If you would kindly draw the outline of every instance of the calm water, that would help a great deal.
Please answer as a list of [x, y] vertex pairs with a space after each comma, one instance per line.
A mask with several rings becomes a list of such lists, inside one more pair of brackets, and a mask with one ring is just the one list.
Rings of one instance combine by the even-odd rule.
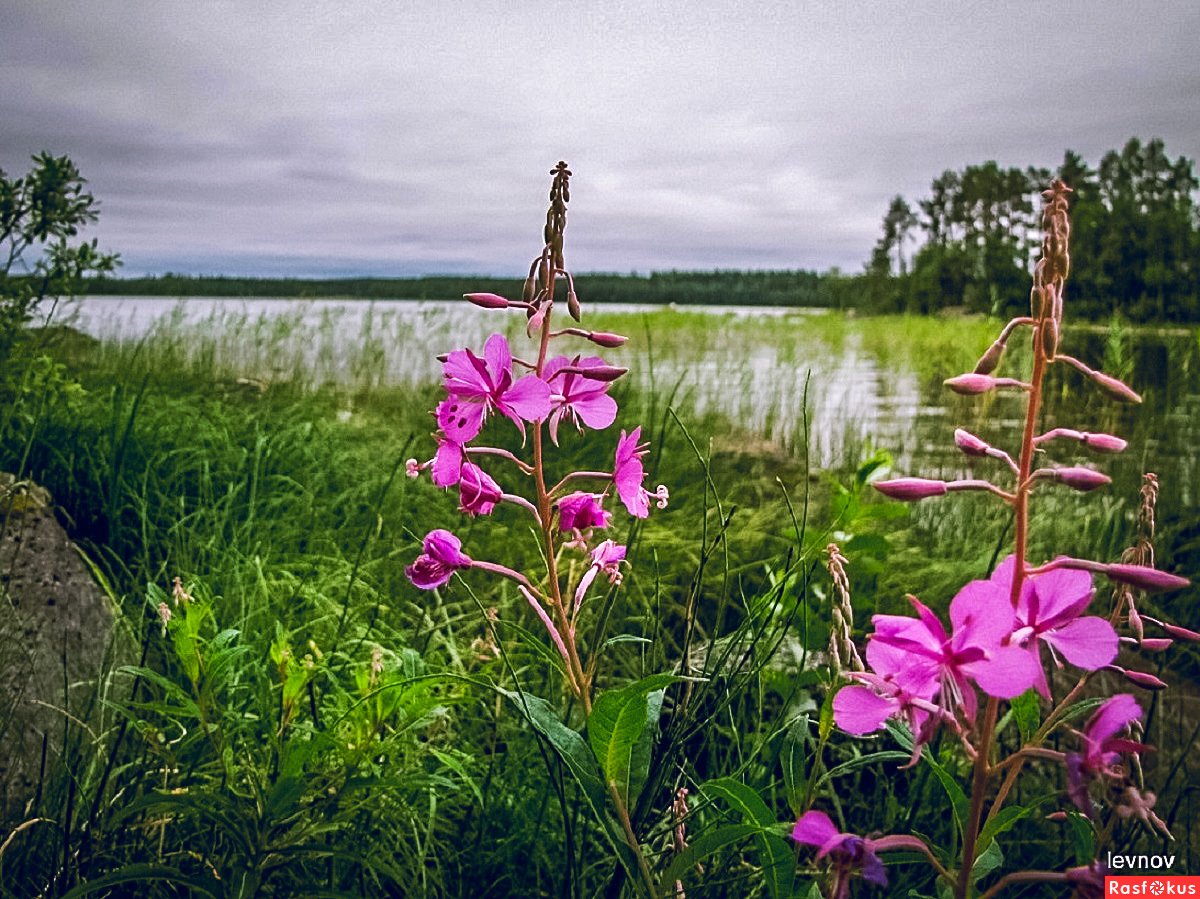
[[[832, 329], [815, 324], [810, 310], [711, 308], [681, 312], [677, 328], [671, 316], [654, 315], [652, 331], [641, 314], [661, 307], [592, 307], [587, 312], [614, 321], [633, 338], [626, 347], [603, 355], [631, 368], [631, 376], [662, 394], [678, 385], [680, 406], [690, 412], [720, 414], [761, 438], [763, 452], [791, 452], [802, 446], [807, 407], [810, 457], [817, 467], [854, 461], [871, 444], [893, 450], [902, 473], [965, 473], [964, 461], [949, 444], [956, 425], [998, 438], [1017, 421], [1020, 399], [1002, 394], [972, 401], [953, 396], [940, 383], [953, 373], [923, 348], [906, 347], [850, 321]], [[171, 340], [185, 358], [199, 359], [224, 375], [265, 380], [296, 379], [313, 384], [335, 383], [358, 388], [433, 383], [441, 373], [435, 355], [465, 345], [479, 347], [490, 332], [502, 328], [516, 339], [524, 320], [456, 302], [411, 301], [380, 303], [329, 300], [97, 297], [84, 300], [74, 312], [77, 326], [96, 337], [121, 340]], [[1134, 484], [1147, 460], [1159, 471], [1172, 506], [1184, 512], [1195, 509], [1200, 437], [1200, 342], [1195, 330], [1129, 330], [1117, 358], [1132, 369], [1129, 379], [1147, 400], [1141, 407], [1118, 407], [1098, 399], [1073, 373], [1053, 371], [1047, 412], [1057, 424], [1117, 433], [1130, 439], [1130, 451], [1104, 465], [1117, 477]], [[1107, 336], [1103, 328], [1071, 330], [1064, 340], [1074, 354], [1097, 366], [1105, 360]]]

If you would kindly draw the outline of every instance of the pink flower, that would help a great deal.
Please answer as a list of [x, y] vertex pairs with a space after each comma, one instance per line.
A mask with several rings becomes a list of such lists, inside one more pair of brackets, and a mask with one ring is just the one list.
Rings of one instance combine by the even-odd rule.
[[948, 712], [960, 708], [968, 720], [973, 720], [977, 707], [977, 697], [971, 682], [975, 682], [990, 695], [1008, 699], [1023, 693], [1034, 681], [1036, 660], [1031, 661], [1020, 649], [1003, 645], [1003, 640], [1013, 631], [1013, 612], [1006, 598], [998, 602], [989, 581], [973, 581], [960, 590], [951, 604], [950, 614], [953, 630], [949, 635], [937, 616], [915, 597], [909, 597], [919, 617], [879, 615], [873, 617], [875, 629], [868, 644], [867, 659], [876, 672], [890, 671], [899, 685], [914, 695], [923, 696], [931, 679], [938, 684], [938, 706]]
[[498, 333], [490, 336], [485, 344], [483, 360], [467, 348], [449, 353], [443, 367], [445, 386], [449, 395], [437, 408], [438, 423], [446, 437], [453, 442], [464, 445], [477, 436], [487, 415], [495, 410], [512, 420], [524, 435], [524, 422], [544, 419], [550, 413], [550, 389], [544, 381], [532, 374], [514, 381], [511, 352], [506, 338]]
[[1068, 795], [1079, 808], [1090, 815], [1092, 808], [1088, 788], [1090, 781], [1099, 778], [1122, 779], [1125, 773], [1118, 765], [1122, 753], [1140, 753], [1149, 748], [1143, 743], [1115, 736], [1134, 722], [1141, 719], [1142, 709], [1131, 694], [1117, 694], [1105, 701], [1088, 720], [1081, 734], [1083, 743], [1082, 752], [1067, 754]]
[[850, 877], [854, 870], [861, 869], [864, 880], [876, 886], [884, 887], [888, 883], [885, 867], [876, 852], [876, 841], [863, 838], [853, 834], [840, 832], [829, 817], [821, 811], [811, 810], [800, 817], [793, 830], [792, 837], [796, 842], [817, 847], [817, 860], [827, 857], [833, 862], [834, 884], [830, 894], [831, 899], [847, 899], [850, 894]]
[[[1043, 643], [1075, 665], [1086, 670], [1096, 670], [1110, 664], [1116, 656], [1119, 643], [1115, 630], [1105, 619], [1095, 616], [1081, 616], [1094, 594], [1090, 575], [1082, 571], [1059, 569], [1025, 578], [1015, 612], [1015, 626], [1010, 642], [1025, 649], [1033, 660], [1036, 677], [1033, 684], [1043, 696], [1049, 697], [1049, 690], [1040, 658], [1040, 647]], [[996, 602], [1009, 602], [1015, 559], [1010, 555], [996, 570], [989, 581]]]
[[612, 477], [619, 497], [631, 515], [640, 518], [648, 518], [650, 498], [656, 498], [656, 506], [661, 509], [666, 507], [669, 495], [666, 487], [660, 484], [655, 493], [648, 492], [642, 485], [645, 475], [642, 460], [648, 450], [648, 444], [638, 445], [641, 434], [641, 426], [628, 434], [622, 429], [615, 455], [614, 469]]
[[442, 528], [429, 532], [423, 543], [423, 554], [404, 570], [413, 585], [421, 589], [434, 589], [442, 586], [449, 581], [454, 571], [471, 567], [474, 561], [461, 552], [461, 540]]
[[460, 494], [460, 511], [471, 516], [490, 515], [496, 504], [502, 500], [503, 492], [495, 480], [474, 463], [464, 462], [461, 467]]
[[437, 439], [438, 447], [431, 464], [431, 478], [434, 485], [445, 488], [458, 484], [461, 479], [463, 465], [465, 461], [465, 454], [463, 446], [438, 434]]
[[589, 378], [585, 375], [572, 371], [563, 371], [567, 368], [605, 371], [608, 367], [601, 357], [573, 358], [559, 356], [547, 362], [542, 373], [542, 379], [551, 386], [549, 428], [551, 438], [557, 446], [558, 440], [557, 432], [559, 421], [564, 418], [573, 422], [581, 432], [584, 426], [596, 430], [606, 428], [614, 422], [617, 414], [617, 404], [607, 393], [609, 382]]
[[[922, 746], [929, 740], [940, 717], [931, 717], [931, 711], [937, 711], [932, 702], [940, 686], [934, 677], [898, 678], [908, 682], [908, 688], [898, 682], [896, 670], [886, 674], [867, 672], [852, 672], [846, 675], [862, 683], [845, 687], [836, 694], [833, 701], [834, 721], [840, 729], [855, 736], [862, 736], [880, 730], [889, 719], [896, 718], [907, 724], [914, 737], [914, 762], [918, 759]], [[874, 660], [880, 664], [880, 655], [877, 651]], [[880, 665], [894, 664], [894, 658]]]
[[584, 596], [598, 574], [604, 572], [609, 578], [611, 584], [620, 584], [622, 577], [619, 565], [625, 560], [626, 547], [610, 539], [602, 542], [591, 553], [592, 564], [581, 578], [574, 596], [574, 609], [576, 613], [580, 607]]
[[556, 504], [559, 514], [560, 529], [564, 532], [581, 531], [594, 527], [607, 528], [611, 521], [611, 515], [602, 508], [601, 503], [602, 495], [592, 493], [576, 492], [560, 499]]

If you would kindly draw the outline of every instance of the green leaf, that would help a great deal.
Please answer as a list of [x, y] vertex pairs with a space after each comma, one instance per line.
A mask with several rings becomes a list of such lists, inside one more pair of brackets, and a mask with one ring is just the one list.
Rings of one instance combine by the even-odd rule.
[[1067, 815], [1067, 823], [1070, 831], [1077, 864], [1089, 864], [1095, 857], [1095, 833], [1093, 825], [1088, 818], [1077, 811], [1069, 811]]
[[998, 843], [992, 841], [988, 847], [976, 857], [971, 873], [972, 883], [976, 882], [1003, 864], [1004, 857]]
[[704, 783], [700, 791], [706, 796], [721, 798], [740, 813], [743, 821], [757, 824], [763, 830], [758, 834], [759, 860], [770, 895], [776, 899], [786, 899], [792, 895], [794, 882], [795, 860], [791, 847], [783, 837], [773, 831], [778, 827], [778, 823], [770, 809], [758, 793], [748, 786], [732, 778], [722, 778]]
[[1001, 834], [1007, 831], [1020, 820], [1030, 814], [1036, 807], [1014, 806], [1005, 807], [987, 822], [981, 830], [977, 846], [980, 853], [987, 849], [994, 839]]
[[173, 886], [187, 887], [191, 894], [199, 894], [212, 897], [220, 896], [222, 892], [220, 884], [191, 877], [176, 869], [168, 866], [144, 863], [128, 865], [108, 874], [93, 878], [86, 883], [80, 884], [63, 895], [62, 899], [74, 899], [124, 884], [143, 884], [149, 881], [164, 881]]
[[632, 879], [636, 882], [641, 876], [636, 859], [632, 857], [632, 851], [615, 832], [616, 826], [608, 814], [608, 796], [596, 759], [581, 735], [563, 723], [549, 703], [540, 697], [519, 691], [502, 691], [517, 707], [535, 729], [550, 743], [578, 784], [592, 814]]
[[603, 643], [602, 648], [606, 649], [612, 646], [627, 643], [651, 644], [653, 641], [648, 638], [631, 634], [619, 634], [609, 638]]
[[[952, 775], [935, 759], [926, 746], [921, 755], [922, 762], [929, 766], [949, 799], [956, 826], [961, 837], [968, 810], [969, 800], [956, 778]], [[911, 751], [914, 745], [913, 738], [906, 728], [894, 721], [887, 723], [888, 731], [902, 746]]]
[[805, 713], [789, 728], [781, 754], [782, 771], [789, 804], [794, 814], [799, 815], [802, 798], [807, 781], [808, 756], [806, 752], [810, 726], [809, 716]]
[[665, 687], [680, 680], [678, 676], [659, 674], [653, 675], [619, 689], [606, 692], [597, 697], [587, 723], [588, 739], [608, 784], [613, 785], [627, 807], [635, 802], [647, 775], [654, 733], [657, 728]]
[[908, 761], [911, 756], [911, 752], [903, 752], [896, 750], [884, 750], [861, 756], [840, 764], [830, 769], [823, 774], [817, 783], [818, 787], [830, 779], [856, 770], [878, 761]]
[[762, 832], [760, 828], [753, 824], [731, 824], [718, 827], [695, 838], [682, 853], [676, 856], [663, 874], [662, 881], [664, 889], [660, 889], [660, 894], [674, 895], [672, 888], [675, 882], [683, 880], [685, 875], [699, 862], [726, 846], [739, 842]]
[[1011, 701], [1012, 714], [1016, 721], [1022, 744], [1029, 742], [1041, 724], [1041, 711], [1038, 695], [1035, 690], [1031, 688]]

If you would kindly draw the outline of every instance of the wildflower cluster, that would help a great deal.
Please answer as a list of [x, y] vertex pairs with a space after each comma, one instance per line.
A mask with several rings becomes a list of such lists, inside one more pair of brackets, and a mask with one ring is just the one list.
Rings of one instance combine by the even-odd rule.
[[[492, 333], [479, 353], [470, 348], [457, 349], [442, 357], [445, 398], [436, 408], [436, 451], [430, 460], [408, 460], [407, 475], [415, 478], [427, 471], [436, 487], [457, 489], [460, 511], [470, 516], [491, 515], [499, 504], [509, 503], [528, 513], [540, 534], [546, 570], [536, 577], [494, 562], [476, 559], [464, 552], [459, 538], [445, 530], [433, 530], [424, 539], [422, 554], [405, 570], [413, 584], [425, 590], [444, 586], [456, 572], [476, 569], [513, 580], [538, 617], [563, 660], [569, 687], [589, 707], [588, 675], [580, 661], [575, 635], [577, 618], [589, 590], [601, 575], [611, 584], [620, 584], [627, 548], [604, 536], [614, 522], [610, 499], [613, 494], [631, 516], [646, 519], [652, 502], [662, 509], [668, 502], [667, 487], [646, 490], [644, 460], [648, 449], [639, 426], [619, 433], [610, 471], [570, 471], [554, 483], [548, 476], [547, 440], [557, 448], [563, 424], [574, 426], [579, 432], [608, 430], [615, 422], [619, 406], [608, 390], [627, 370], [609, 364], [601, 356], [575, 352], [551, 355], [551, 343], [566, 338], [583, 339], [600, 348], [616, 348], [627, 342], [624, 336], [572, 326], [552, 330], [557, 283], [565, 280], [567, 312], [579, 323], [582, 308], [562, 256], [570, 173], [564, 162], [554, 168], [543, 250], [533, 262], [520, 301], [488, 293], [467, 294], [465, 299], [484, 309], [524, 311], [536, 354], [528, 359], [515, 356], [504, 334]], [[528, 458], [479, 441], [486, 424], [493, 416], [508, 419], [532, 450]], [[573, 584], [565, 582], [560, 570], [563, 551], [578, 555]], [[518, 486], [507, 491], [493, 474], [493, 463], [506, 465]]]
[[[1141, 398], [1125, 384], [1060, 351], [1064, 283], [1069, 270], [1068, 186], [1056, 180], [1044, 197], [1042, 256], [1035, 269], [1030, 314], [1009, 321], [972, 371], [946, 380], [947, 387], [966, 396], [1004, 389], [1025, 395], [1024, 428], [1015, 452], [996, 447], [963, 429], [955, 431], [955, 446], [968, 457], [994, 461], [1011, 479], [1005, 486], [985, 479], [938, 480], [908, 476], [876, 483], [878, 491], [896, 500], [917, 501], [958, 491], [987, 491], [1011, 509], [1015, 525], [1014, 550], [988, 578], [968, 582], [949, 604], [950, 627], [914, 595], [908, 597], [916, 616], [875, 615], [865, 652], [867, 671], [844, 670], [845, 685], [832, 700], [835, 723], [846, 733], [862, 736], [881, 730], [890, 719], [905, 725], [913, 735], [913, 765], [939, 728], [960, 743], [973, 766], [969, 812], [962, 828], [962, 855], [957, 873], [927, 854], [956, 897], [965, 898], [973, 888], [986, 800], [988, 822], [1000, 812], [1024, 763], [1035, 758], [1063, 765], [1067, 799], [1106, 836], [1092, 788], [1098, 784], [1119, 798], [1109, 805], [1119, 817], [1135, 816], [1165, 831], [1150, 809], [1154, 794], [1142, 794], [1121, 763], [1124, 756], [1136, 757], [1150, 747], [1122, 734], [1139, 724], [1143, 711], [1133, 695], [1121, 693], [1105, 699], [1075, 738], [1078, 749], [1064, 753], [1042, 746], [1096, 670], [1111, 669], [1139, 687], [1166, 687], [1155, 675], [1115, 665], [1122, 642], [1151, 651], [1163, 650], [1175, 639], [1199, 639], [1200, 635], [1137, 613], [1134, 593], [1169, 591], [1186, 586], [1186, 580], [1153, 567], [1153, 499], [1143, 496], [1142, 539], [1120, 562], [1110, 563], [1061, 556], [1037, 565], [1028, 558], [1029, 504], [1034, 491], [1056, 483], [1078, 491], [1092, 491], [1111, 482], [1102, 471], [1079, 465], [1033, 467], [1035, 458], [1064, 440], [1098, 454], [1121, 453], [1127, 442], [1113, 435], [1059, 426], [1038, 434], [1042, 385], [1048, 365], [1061, 362], [1079, 371], [1112, 400], [1137, 403]], [[820, 847], [818, 856], [833, 859], [833, 897], [847, 896], [849, 872], [860, 869], [867, 882], [884, 885], [887, 875], [876, 853], [895, 837], [868, 840], [839, 832], [822, 812], [808, 811], [796, 825], [795, 840]], [[1031, 691], [1051, 702], [1047, 667], [1079, 669], [1077, 685], [1045, 715], [1037, 732], [1009, 758], [997, 759], [996, 730], [1000, 703]], [[1032, 331], [1033, 364], [1029, 379], [995, 376], [1011, 336], [1024, 327]], [[1064, 872], [1012, 872], [983, 893], [990, 897], [1011, 882], [1034, 880], [1091, 884], [1100, 874], [1090, 858], [1083, 867]], [[1092, 576], [1099, 574], [1116, 584], [1114, 606], [1103, 615], [1088, 614], [1096, 594]], [[1161, 626], [1166, 637], [1145, 636], [1145, 621]], [[993, 780], [1003, 774], [1001, 785], [993, 791]]]

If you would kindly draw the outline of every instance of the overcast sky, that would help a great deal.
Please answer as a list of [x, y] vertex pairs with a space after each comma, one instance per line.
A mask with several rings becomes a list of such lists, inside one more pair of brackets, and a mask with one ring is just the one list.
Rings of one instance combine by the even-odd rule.
[[0, 0], [0, 166], [10, 175], [24, 171], [32, 152], [72, 155], [103, 205], [95, 235], [125, 258], [125, 274], [177, 272], [282, 275], [520, 273], [539, 250], [551, 166], [562, 157], [574, 170], [566, 260], [575, 271], [795, 267], [857, 271], [868, 257], [889, 198], [899, 192], [915, 202], [940, 172], [993, 158], [1003, 165], [1057, 165], [1068, 146], [1093, 161], [1131, 136], [1164, 138], [1170, 156], [1200, 156], [1200, 3], [1068, 2], [606, 2], [226, 2]]

